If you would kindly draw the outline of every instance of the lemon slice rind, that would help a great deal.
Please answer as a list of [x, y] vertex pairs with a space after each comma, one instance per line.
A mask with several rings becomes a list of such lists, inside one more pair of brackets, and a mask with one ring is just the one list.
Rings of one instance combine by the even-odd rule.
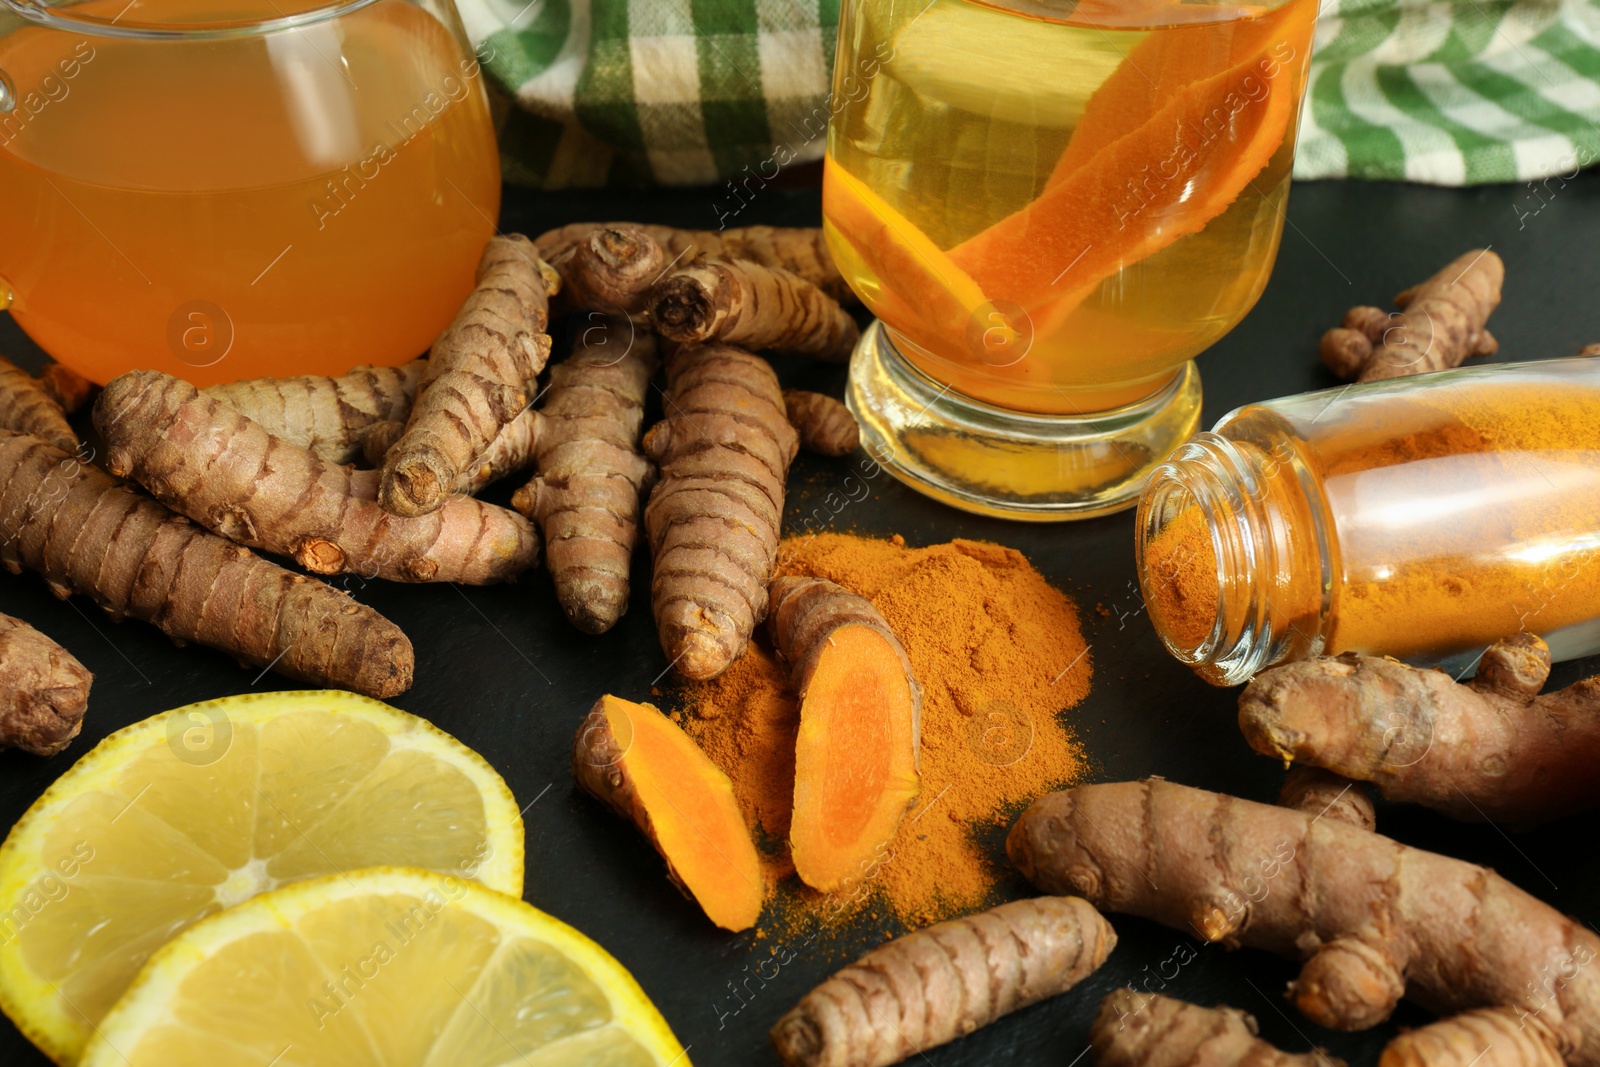
[[34, 1045], [59, 1065], [77, 1063], [93, 1021], [64, 1005], [59, 988], [27, 967], [5, 920], [35, 881], [51, 870], [41, 854], [44, 839], [65, 807], [87, 794], [115, 789], [121, 772], [144, 751], [168, 743], [168, 721], [222, 709], [229, 723], [262, 723], [286, 714], [314, 711], [356, 716], [381, 730], [394, 751], [420, 751], [439, 759], [469, 778], [483, 800], [486, 835], [491, 846], [471, 876], [498, 891], [521, 897], [525, 859], [522, 820], [515, 800], [503, 779], [482, 756], [425, 720], [368, 697], [337, 689], [246, 694], [181, 706], [130, 725], [107, 736], [45, 790], [14, 825], [0, 849], [0, 1009]]
[[430, 871], [385, 867], [297, 882], [261, 895], [196, 923], [152, 956], [126, 993], [103, 1021], [85, 1051], [80, 1067], [125, 1067], [143, 1035], [155, 1027], [172, 1024], [172, 998], [192, 969], [220, 950], [255, 934], [283, 932], [324, 905], [365, 896], [439, 894], [506, 934], [534, 939], [551, 946], [582, 970], [608, 998], [612, 1026], [622, 1029], [653, 1057], [658, 1067], [691, 1067], [685, 1051], [635, 978], [600, 946], [574, 928], [527, 903], [474, 882]]

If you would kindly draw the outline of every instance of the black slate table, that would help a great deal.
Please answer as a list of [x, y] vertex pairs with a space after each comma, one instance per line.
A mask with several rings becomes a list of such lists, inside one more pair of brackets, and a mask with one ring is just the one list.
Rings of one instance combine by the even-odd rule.
[[[810, 942], [771, 981], [746, 983], [742, 1009], [729, 992], [775, 945], [717, 931], [665, 880], [662, 864], [642, 837], [574, 788], [567, 766], [576, 720], [603, 690], [642, 698], [666, 666], [642, 598], [611, 633], [595, 639], [572, 630], [556, 607], [542, 571], [506, 588], [405, 587], [375, 583], [351, 591], [401, 625], [416, 644], [416, 685], [392, 703], [431, 720], [486, 756], [527, 807], [527, 899], [594, 937], [635, 974], [700, 1067], [775, 1064], [765, 1032], [799, 996], [884, 933], [860, 927]], [[1469, 247], [1491, 245], [1507, 262], [1506, 298], [1492, 323], [1504, 360], [1566, 356], [1600, 337], [1600, 173], [1565, 183], [1452, 190], [1346, 182], [1308, 183], [1294, 189], [1278, 265], [1262, 300], [1241, 325], [1201, 359], [1208, 425], [1239, 404], [1334, 384], [1315, 359], [1316, 338], [1354, 303], [1381, 304]], [[956, 512], [881, 477], [870, 498], [840, 512], [837, 527], [872, 535], [902, 534], [914, 545], [967, 537], [1014, 545], [1080, 603], [1093, 658], [1093, 691], [1068, 717], [1092, 757], [1096, 781], [1153, 775], [1270, 802], [1282, 769], [1248, 750], [1235, 725], [1235, 693], [1209, 687], [1164, 652], [1145, 617], [1134, 578], [1131, 513], [1067, 525], [1017, 525]], [[1355, 1065], [1372, 1064], [1397, 1025], [1420, 1025], [1427, 1016], [1404, 1005], [1390, 1025], [1352, 1036], [1320, 1030], [1296, 1014], [1281, 996], [1295, 966], [1261, 952], [1195, 945], [1181, 934], [1134, 918], [1114, 917], [1121, 943], [1105, 967], [1076, 990], [913, 1061], [935, 1067], [1069, 1067], [1085, 1052], [1088, 1024], [1103, 993], [1130, 982], [1207, 1004], [1228, 1003], [1257, 1015], [1264, 1035], [1290, 1050], [1321, 1044]], [[154, 627], [111, 623], [82, 598], [58, 602], [36, 576], [2, 576], [0, 610], [29, 620], [72, 650], [96, 676], [84, 733], [64, 755], [45, 761], [13, 750], [0, 754], [0, 820], [9, 827], [57, 775], [109, 732], [167, 708], [262, 687], [294, 688], [273, 674], [260, 679], [205, 648], [176, 649]], [[1384, 805], [1380, 828], [1403, 842], [1487, 864], [1530, 892], [1593, 924], [1600, 923], [1600, 859], [1593, 817], [1573, 818], [1524, 835], [1454, 823], [1420, 809]], [[716, 190], [544, 195], [508, 190], [502, 227], [531, 234], [571, 220], [623, 218], [710, 228], [722, 203]], [[766, 189], [744, 208], [735, 223], [815, 225], [819, 208], [815, 189]], [[792, 480], [790, 515], [808, 515], [847, 474], [844, 463], [801, 456]], [[841, 368], [782, 364], [788, 383], [840, 393]], [[0, 1064], [27, 1067], [47, 1063], [11, 1026], [0, 1027]], [[7, 317], [0, 316], [0, 352], [31, 368], [43, 358]], [[1557, 666], [1553, 686], [1600, 670], [1599, 658]], [[640, 563], [634, 589], [648, 588], [647, 569]]]

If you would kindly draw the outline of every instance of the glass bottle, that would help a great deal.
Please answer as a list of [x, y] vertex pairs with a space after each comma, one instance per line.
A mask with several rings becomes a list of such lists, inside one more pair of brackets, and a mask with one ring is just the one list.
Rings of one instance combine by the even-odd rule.
[[1377, 653], [1425, 664], [1472, 665], [1474, 655], [1495, 640], [1526, 630], [1546, 637], [1557, 660], [1600, 651], [1600, 357], [1484, 366], [1299, 395], [1240, 408], [1181, 447], [1154, 473], [1141, 499], [1137, 525], [1138, 572], [1150, 617], [1168, 650], [1216, 685], [1238, 684], [1272, 664], [1318, 654]]

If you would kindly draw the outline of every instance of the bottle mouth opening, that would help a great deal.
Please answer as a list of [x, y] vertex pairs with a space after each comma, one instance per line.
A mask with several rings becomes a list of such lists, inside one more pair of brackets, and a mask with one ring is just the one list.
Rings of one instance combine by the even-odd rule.
[[1198, 669], [1210, 662], [1222, 638], [1223, 550], [1219, 535], [1217, 517], [1206, 494], [1196, 490], [1193, 471], [1186, 469], [1181, 450], [1153, 472], [1140, 501], [1136, 524], [1139, 535], [1136, 541], [1137, 566], [1144, 602], [1160, 639], [1175, 658]]
[[1208, 432], [1195, 435], [1153, 472], [1139, 506], [1137, 551], [1141, 587], [1154, 626], [1168, 651], [1214, 685], [1238, 685], [1273, 663], [1320, 648], [1320, 637], [1306, 633], [1302, 620], [1316, 605], [1304, 602], [1313, 590], [1294, 576], [1312, 563], [1284, 520], [1282, 505], [1269, 485], [1292, 474], [1284, 464], [1272, 461], [1257, 446]]
[[381, 0], [336, 0], [332, 3], [308, 4], [303, 0], [261, 0], [257, 2], [196, 4], [193, 11], [152, 20], [141, 13], [139, 0], [131, 0], [111, 17], [77, 10], [79, 5], [48, 0], [0, 0], [3, 9], [29, 22], [56, 29], [99, 37], [157, 41], [210, 40], [262, 36], [300, 29], [340, 17], [373, 5]]

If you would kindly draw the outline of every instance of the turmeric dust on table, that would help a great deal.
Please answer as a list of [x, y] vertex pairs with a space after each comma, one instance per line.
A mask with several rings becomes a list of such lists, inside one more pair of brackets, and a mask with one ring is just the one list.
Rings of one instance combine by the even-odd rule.
[[[824, 577], [871, 600], [903, 644], [924, 694], [920, 760], [921, 789], [879, 864], [864, 878], [860, 900], [881, 899], [901, 922], [917, 926], [980, 907], [994, 895], [1003, 871], [975, 836], [1002, 827], [1019, 808], [1041, 793], [1081, 778], [1086, 757], [1062, 717], [1090, 691], [1091, 661], [1074, 601], [1048, 583], [1020, 552], [1003, 546], [964, 540], [912, 549], [900, 537], [884, 540], [841, 534], [786, 539], [780, 551], [780, 572]], [[794, 749], [799, 710], [787, 686], [787, 672], [763, 638], [717, 680], [687, 685], [676, 694], [684, 727], [730, 777], [745, 817], [762, 845], [766, 876], [802, 914], [828, 900], [796, 883], [787, 847], [794, 790]], [[794, 912], [781, 906], [769, 916]]]

